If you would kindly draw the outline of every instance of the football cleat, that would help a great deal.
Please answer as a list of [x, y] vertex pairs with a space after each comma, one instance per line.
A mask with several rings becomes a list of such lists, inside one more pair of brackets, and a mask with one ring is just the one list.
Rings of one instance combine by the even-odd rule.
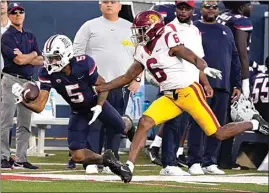
[[153, 146], [154, 147], [149, 148], [151, 147], [147, 147], [147, 152], [146, 152], [148, 155], [152, 163], [156, 164], [157, 165], [162, 166], [162, 164], [161, 160], [159, 156], [159, 149], [161, 148], [157, 147]]
[[106, 150], [103, 155], [103, 164], [106, 168], [107, 165], [111, 171], [115, 174], [119, 176], [124, 183], [127, 183], [131, 181], [132, 177], [132, 173], [128, 166], [125, 164], [124, 164], [117, 160], [112, 151], [113, 150]]
[[259, 122], [259, 126], [258, 131], [259, 132], [265, 135], [269, 135], [269, 123], [264, 120], [259, 114], [255, 114], [252, 119], [254, 119], [258, 121]]

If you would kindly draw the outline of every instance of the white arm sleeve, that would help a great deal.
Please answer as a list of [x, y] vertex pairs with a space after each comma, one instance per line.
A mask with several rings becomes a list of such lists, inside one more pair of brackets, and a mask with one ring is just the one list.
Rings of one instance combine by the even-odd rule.
[[90, 22], [88, 21], [84, 23], [77, 32], [75, 37], [73, 45], [74, 55], [81, 55], [85, 54], [86, 50], [86, 47], [91, 37], [91, 32], [90, 27], [91, 29]]

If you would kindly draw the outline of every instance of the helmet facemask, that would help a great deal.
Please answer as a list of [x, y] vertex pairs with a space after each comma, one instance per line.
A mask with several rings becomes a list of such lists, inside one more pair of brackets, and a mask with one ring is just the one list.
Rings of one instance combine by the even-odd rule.
[[144, 46], [148, 43], [150, 39], [147, 35], [148, 34], [146, 34], [149, 28], [149, 26], [144, 26], [142, 27], [133, 27], [131, 28], [132, 32], [132, 37], [131, 35], [132, 42], [136, 45], [140, 44], [138, 45]]

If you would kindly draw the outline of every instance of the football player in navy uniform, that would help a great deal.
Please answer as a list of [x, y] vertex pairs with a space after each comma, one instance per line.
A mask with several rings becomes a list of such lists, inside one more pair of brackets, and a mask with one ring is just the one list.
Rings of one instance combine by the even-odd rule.
[[252, 97], [254, 105], [256, 109], [264, 119], [265, 120], [268, 122], [269, 122], [269, 57], [267, 57], [265, 63], [266, 68], [267, 68], [265, 72], [261, 72], [257, 74], [254, 78], [252, 85], [253, 86], [252, 91]]
[[250, 93], [249, 78], [249, 62], [250, 62], [248, 54], [249, 49], [249, 45], [251, 41], [251, 36], [253, 28], [251, 20], [249, 18], [251, 14], [252, 10], [252, 6], [250, 1], [230, 1], [225, 3], [226, 8], [228, 8], [226, 12], [222, 13], [218, 18], [217, 21], [222, 24], [227, 26], [231, 29], [233, 33], [241, 64], [242, 74], [242, 91], [245, 97], [248, 98]]
[[[125, 134], [130, 130], [125, 128], [125, 123], [119, 114], [106, 100], [108, 92], [104, 92], [96, 94], [93, 87], [106, 82], [98, 73], [96, 65], [93, 59], [87, 55], [73, 56], [73, 48], [71, 40], [67, 37], [63, 35], [53, 35], [45, 42], [43, 53], [45, 60], [44, 67], [39, 70], [39, 80], [41, 83], [39, 97], [34, 101], [28, 104], [23, 98], [22, 104], [36, 113], [40, 113], [44, 108], [49, 96], [50, 89], [53, 88], [61, 95], [70, 106], [72, 111], [68, 127], [68, 143], [72, 158], [76, 163], [89, 164], [101, 164], [109, 167], [112, 172], [120, 176], [124, 180], [130, 181], [131, 173], [128, 167], [117, 160], [111, 150], [108, 150], [102, 155], [97, 154], [87, 148], [88, 144], [87, 140], [89, 129], [89, 125], [95, 121], [98, 117], [105, 125], [107, 124], [113, 127], [119, 133]], [[18, 98], [22, 98], [20, 90], [24, 90], [18, 85], [13, 85], [14, 95]]]
[[[249, 44], [250, 44], [253, 27], [251, 20], [249, 18], [252, 12], [252, 8], [251, 1], [225, 1], [224, 3], [226, 10], [217, 18], [217, 22], [227, 26], [232, 30], [234, 37], [241, 65], [242, 90], [242, 94], [247, 98], [250, 96], [249, 63], [250, 65], [249, 54]], [[248, 169], [245, 167], [237, 165], [239, 164], [232, 163], [231, 155], [233, 140], [232, 138], [222, 141], [219, 160], [220, 160], [219, 165], [222, 169], [228, 169], [232, 168], [241, 169]]]

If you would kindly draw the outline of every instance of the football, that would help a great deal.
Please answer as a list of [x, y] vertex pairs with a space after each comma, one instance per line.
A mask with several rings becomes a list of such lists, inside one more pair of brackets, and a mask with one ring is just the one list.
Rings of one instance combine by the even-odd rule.
[[31, 102], [35, 100], [36, 100], [39, 95], [39, 88], [35, 83], [31, 82], [27, 82], [23, 84], [23, 90], [22, 94], [23, 98], [26, 102]]

